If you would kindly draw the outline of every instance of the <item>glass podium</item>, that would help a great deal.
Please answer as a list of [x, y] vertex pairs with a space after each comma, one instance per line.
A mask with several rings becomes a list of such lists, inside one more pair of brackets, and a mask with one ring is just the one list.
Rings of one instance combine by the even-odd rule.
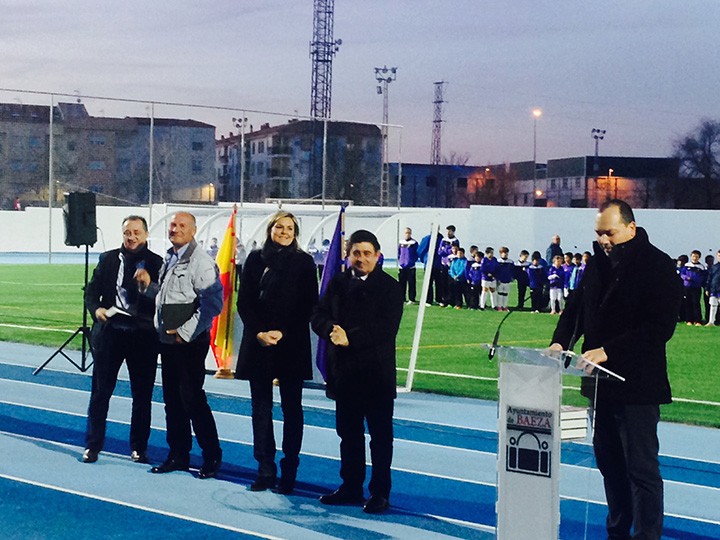
[[510, 540], [558, 538], [560, 522], [560, 451], [563, 438], [583, 438], [587, 432], [587, 410], [583, 408], [562, 408], [563, 376], [624, 379], [600, 366], [595, 366], [590, 376], [584, 368], [582, 359], [574, 353], [515, 347], [493, 346], [490, 354], [499, 360], [497, 495], [497, 538]]

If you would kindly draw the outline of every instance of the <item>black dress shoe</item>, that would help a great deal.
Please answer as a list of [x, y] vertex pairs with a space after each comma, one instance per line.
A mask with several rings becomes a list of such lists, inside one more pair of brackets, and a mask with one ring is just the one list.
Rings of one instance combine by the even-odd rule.
[[278, 484], [277, 488], [273, 489], [273, 492], [279, 494], [284, 495], [288, 495], [292, 494], [294, 490], [295, 482], [293, 481], [285, 481], [281, 478]]
[[221, 457], [216, 459], [204, 460], [198, 474], [198, 478], [203, 479], [211, 478], [215, 478], [219, 471], [222, 461]]
[[274, 488], [276, 484], [276, 478], [267, 476], [259, 476], [249, 487], [250, 491], [256, 492], [265, 491]]
[[142, 464], [148, 463], [148, 460], [146, 452], [144, 451], [133, 450], [130, 455], [131, 460], [136, 463], [144, 463]]
[[364, 498], [362, 493], [354, 493], [350, 491], [340, 488], [332, 493], [321, 496], [319, 499], [322, 504], [329, 505], [360, 505], [364, 503]]
[[98, 459], [99, 451], [92, 450], [88, 448], [84, 450], [84, 452], [82, 456], [82, 462], [85, 463], [93, 463], [97, 461]]
[[152, 467], [150, 470], [151, 473], [160, 474], [167, 473], [175, 471], [189, 471], [189, 460], [181, 460], [173, 458], [169, 458], [160, 465]]
[[363, 507], [363, 512], [370, 514], [379, 514], [385, 512], [389, 507], [389, 500], [383, 496], [377, 495], [372, 495]]

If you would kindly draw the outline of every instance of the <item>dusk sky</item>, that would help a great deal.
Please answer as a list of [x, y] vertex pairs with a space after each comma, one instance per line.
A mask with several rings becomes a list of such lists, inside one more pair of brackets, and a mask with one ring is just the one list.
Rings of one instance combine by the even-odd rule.
[[[376, 93], [374, 66], [397, 66], [397, 80], [390, 84], [390, 123], [402, 126], [402, 160], [427, 163], [430, 156], [435, 81], [446, 80], [442, 154], [468, 155], [471, 165], [532, 159], [533, 132], [532, 108], [542, 108], [537, 130], [538, 161], [594, 153], [591, 128], [608, 130], [600, 146], [601, 155], [670, 156], [674, 141], [707, 118], [720, 119], [720, 2], [714, 0], [548, 1], [512, 0], [335, 0], [335, 38], [344, 41], [333, 63], [332, 119], [380, 123], [382, 116], [382, 97]], [[312, 37], [313, 0], [179, 0], [167, 1], [115, 0], [0, 0], [0, 88], [37, 91], [195, 104], [309, 115], [311, 68], [308, 44]], [[155, 106], [157, 117], [191, 118], [217, 125], [219, 135], [233, 129], [230, 119], [240, 113], [205, 109]], [[91, 115], [146, 116], [146, 105], [83, 99]], [[1, 90], [0, 101], [48, 104], [48, 96]], [[262, 123], [283, 124], [288, 117], [251, 113], [247, 116], [256, 129]], [[397, 130], [391, 130], [392, 159], [397, 159]]]

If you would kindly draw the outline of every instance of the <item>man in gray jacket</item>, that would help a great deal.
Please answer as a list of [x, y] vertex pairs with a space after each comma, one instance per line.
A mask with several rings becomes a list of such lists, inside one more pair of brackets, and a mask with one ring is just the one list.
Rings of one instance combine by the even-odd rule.
[[158, 284], [151, 283], [149, 275], [141, 274], [137, 278], [156, 295], [155, 326], [159, 334], [162, 364], [161, 368], [169, 453], [166, 461], [150, 470], [154, 473], [165, 473], [179, 470], [187, 472], [192, 441], [191, 424], [203, 453], [203, 463], [198, 476], [202, 478], [216, 477], [222, 457], [215, 421], [204, 392], [205, 360], [209, 347], [209, 332], [213, 319], [223, 308], [223, 291], [215, 263], [203, 249], [199, 249], [194, 237], [196, 232], [195, 216], [186, 212], [178, 212], [171, 218], [168, 234], [172, 247], [166, 253]]

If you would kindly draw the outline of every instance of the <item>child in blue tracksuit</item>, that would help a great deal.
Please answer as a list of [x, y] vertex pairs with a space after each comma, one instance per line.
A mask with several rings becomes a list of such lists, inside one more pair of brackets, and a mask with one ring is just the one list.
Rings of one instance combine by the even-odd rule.
[[517, 283], [517, 293], [518, 295], [517, 308], [523, 310], [525, 305], [526, 297], [526, 292], [529, 285], [529, 280], [527, 270], [531, 263], [528, 259], [530, 253], [526, 250], [520, 250], [518, 261], [515, 264], [514, 278]]
[[496, 293], [497, 283], [496, 274], [500, 264], [494, 256], [494, 249], [488, 246], [485, 251], [485, 256], [481, 264], [481, 269], [482, 279], [481, 283], [482, 287], [482, 292], [480, 296], [479, 309], [484, 311], [487, 300], [489, 296], [492, 309], [496, 309], [497, 301]]
[[684, 266], [680, 268], [679, 273], [685, 287], [686, 307], [685, 319], [688, 326], [692, 325], [701, 326], [702, 315], [701, 312], [701, 289], [706, 280], [706, 270], [704, 264], [700, 262], [701, 252], [694, 249], [691, 253], [690, 260]]
[[450, 285], [450, 305], [458, 309], [462, 309], [463, 299], [466, 294], [467, 278], [466, 274], [468, 262], [465, 256], [465, 252], [463, 248], [458, 248], [454, 258], [452, 258], [448, 271], [451, 280]]
[[570, 251], [563, 254], [564, 260], [562, 265], [564, 273], [564, 298], [567, 300], [569, 293], [569, 286], [570, 280], [573, 270], [576, 266], [573, 259], [573, 255]]
[[498, 260], [499, 265], [496, 273], [497, 285], [498, 307], [498, 311], [509, 311], [508, 305], [508, 301], [510, 285], [514, 277], [514, 262], [508, 258], [509, 250], [506, 246], [502, 246], [499, 251], [500, 256]]
[[563, 266], [563, 256], [557, 255], [553, 258], [552, 265], [548, 269], [547, 275], [548, 279], [549, 287], [551, 314], [558, 314], [562, 312], [564, 308], [564, 296], [565, 274]]
[[706, 288], [706, 293], [709, 298], [709, 309], [707, 326], [715, 326], [718, 312], [718, 307], [720, 303], [720, 249], [716, 255], [716, 262], [709, 268], [705, 286]]
[[586, 266], [587, 262], [585, 258], [586, 254], [588, 261], [590, 256], [589, 252], [585, 252], [585, 254], [576, 253], [573, 258], [573, 262], [574, 266], [572, 270], [568, 284], [568, 294], [566, 300], [569, 300], [573, 295], [578, 287]]
[[479, 297], [482, 286], [482, 277], [481, 266], [483, 258], [483, 254], [479, 251], [477, 251], [474, 256], [474, 260], [468, 264], [467, 274], [468, 286], [468, 307], [476, 311], [479, 307]]
[[538, 313], [543, 310], [542, 300], [543, 296], [543, 288], [547, 281], [546, 268], [538, 251], [532, 253], [531, 263], [527, 268], [527, 272], [529, 281], [531, 304], [531, 309], [534, 313]]

